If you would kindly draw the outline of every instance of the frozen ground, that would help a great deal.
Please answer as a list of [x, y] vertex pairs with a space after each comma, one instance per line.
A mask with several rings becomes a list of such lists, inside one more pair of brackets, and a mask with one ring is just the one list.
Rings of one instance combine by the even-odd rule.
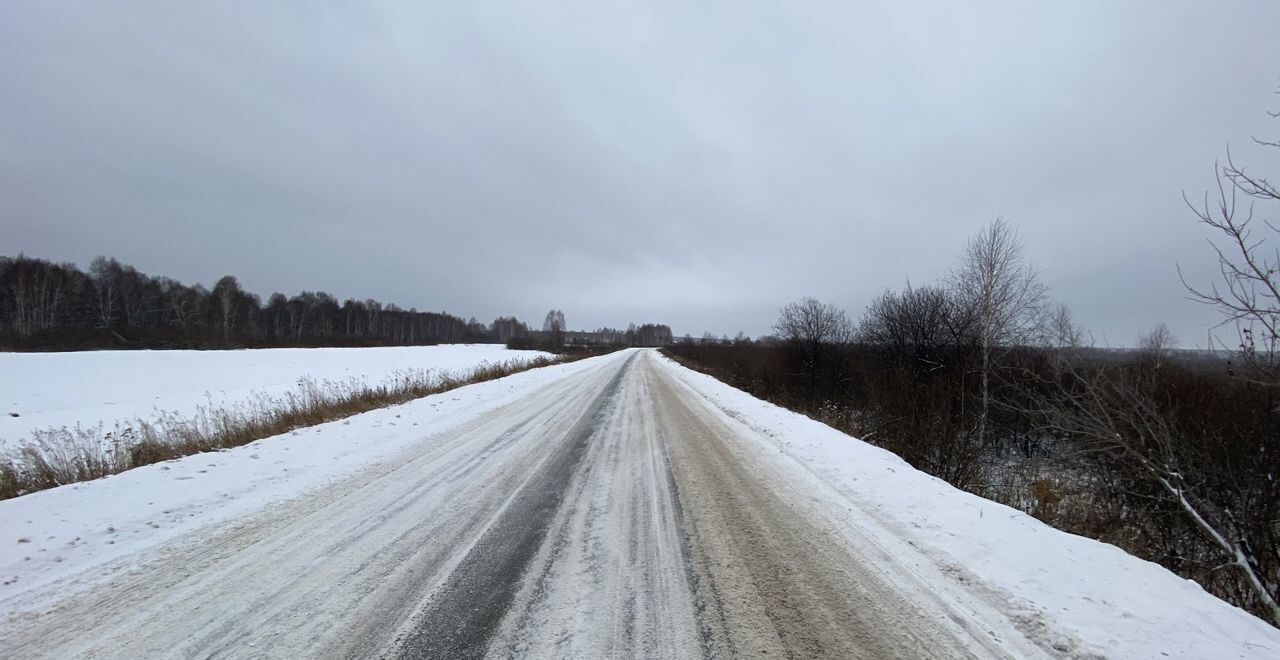
[[650, 350], [629, 352], [539, 369], [228, 450], [148, 466], [103, 480], [45, 491], [0, 503], [0, 646], [18, 657], [847, 657], [1274, 658], [1280, 650], [1280, 632], [1158, 567], [1101, 544], [1056, 531], [1020, 513], [955, 490], [889, 454], [671, 363]]
[[101, 424], [106, 432], [139, 418], [149, 421], [162, 412], [173, 412], [188, 419], [202, 406], [215, 409], [239, 405], [259, 393], [274, 397], [296, 388], [302, 377], [318, 382], [358, 379], [373, 386], [401, 371], [427, 369], [437, 374], [465, 371], [485, 362], [527, 359], [546, 354], [534, 351], [511, 351], [496, 345], [452, 345], [421, 347], [274, 349], [219, 351], [97, 351], [54, 353], [0, 353], [0, 448], [28, 439], [33, 430], [76, 425], [88, 428]]

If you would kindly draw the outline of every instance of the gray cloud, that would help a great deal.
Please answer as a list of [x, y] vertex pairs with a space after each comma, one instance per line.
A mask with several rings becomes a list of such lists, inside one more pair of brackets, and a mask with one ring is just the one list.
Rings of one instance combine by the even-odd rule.
[[1280, 53], [1273, 45], [1280, 12], [1273, 3], [1075, 3], [1051, 7], [1011, 2], [904, 6], [900, 3], [504, 3], [500, 6], [385, 3], [355, 9], [339, 3], [12, 2], [0, 7], [0, 250], [83, 263], [109, 253], [147, 272], [207, 283], [228, 272], [258, 293], [314, 289], [487, 318], [511, 312], [536, 322], [548, 306], [565, 308], [572, 328], [666, 320], [679, 332], [765, 333], [782, 302], [813, 294], [858, 313], [883, 288], [930, 280], [951, 270], [967, 236], [1002, 212], [1025, 232], [1028, 250], [1054, 291], [1098, 337], [1119, 345], [1164, 319], [1188, 346], [1201, 342], [1215, 316], [1185, 299], [1175, 267], [1204, 282], [1214, 274], [1205, 234], [1182, 205], [1180, 193], [1204, 190], [1227, 143], [1271, 166], [1274, 156], [1247, 148], [1250, 136], [1278, 133], [1264, 111], [1279, 109]]

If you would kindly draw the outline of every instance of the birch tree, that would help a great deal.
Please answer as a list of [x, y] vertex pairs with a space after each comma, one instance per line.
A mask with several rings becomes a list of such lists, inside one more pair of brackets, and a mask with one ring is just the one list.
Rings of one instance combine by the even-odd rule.
[[94, 300], [98, 327], [111, 329], [116, 323], [118, 311], [117, 304], [120, 298], [119, 276], [120, 264], [115, 260], [100, 255], [91, 262], [89, 273], [95, 286], [96, 296]]
[[547, 314], [544, 320], [543, 330], [547, 335], [549, 341], [552, 348], [558, 350], [564, 347], [565, 321], [565, 317], [563, 311], [556, 309], [551, 309]]
[[1207, 443], [1202, 438], [1194, 439], [1179, 424], [1160, 394], [1157, 380], [1160, 369], [1151, 365], [1139, 369], [1087, 368], [1066, 360], [1058, 363], [1059, 372], [1050, 390], [1031, 395], [1032, 409], [1024, 411], [1042, 420], [1041, 429], [1070, 437], [1081, 454], [1102, 454], [1115, 463], [1130, 466], [1138, 475], [1157, 486], [1227, 560], [1225, 565], [1235, 568], [1271, 623], [1280, 626], [1279, 586], [1264, 567], [1259, 552], [1267, 552], [1266, 538], [1258, 538], [1246, 522], [1253, 497], [1235, 495], [1248, 490], [1232, 486], [1233, 474], [1212, 474], [1213, 457], [1207, 455], [1222, 443]]
[[241, 293], [240, 286], [235, 276], [227, 275], [218, 280], [214, 287], [212, 295], [217, 301], [220, 320], [224, 340], [230, 340], [236, 325], [238, 304]]
[[969, 240], [960, 269], [953, 275], [953, 286], [958, 296], [971, 310], [977, 324], [977, 337], [980, 355], [980, 403], [977, 436], [980, 441], [985, 441], [991, 402], [991, 374], [1004, 350], [1034, 340], [1042, 324], [1042, 314], [1046, 298], [1046, 288], [1041, 282], [1035, 269], [1025, 261], [1024, 247], [1021, 237], [1014, 227], [1002, 218], [997, 219]]

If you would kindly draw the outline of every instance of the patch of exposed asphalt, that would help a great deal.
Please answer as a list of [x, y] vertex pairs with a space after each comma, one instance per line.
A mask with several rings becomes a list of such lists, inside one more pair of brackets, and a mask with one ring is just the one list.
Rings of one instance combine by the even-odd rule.
[[623, 377], [634, 360], [634, 355], [615, 375], [561, 440], [560, 445], [467, 554], [416, 619], [413, 629], [399, 644], [396, 656], [402, 659], [446, 658], [460, 660], [485, 657], [490, 642], [520, 586], [527, 566], [541, 546], [568, 487], [596, 429], [601, 412], [616, 393]]
[[642, 356], [624, 377], [619, 390], [601, 414], [599, 426], [537, 556], [529, 564], [523, 582], [485, 656], [494, 660], [533, 658], [649, 658], [656, 660], [681, 660], [706, 656], [697, 625], [694, 594], [685, 570], [668, 464], [657, 427]]

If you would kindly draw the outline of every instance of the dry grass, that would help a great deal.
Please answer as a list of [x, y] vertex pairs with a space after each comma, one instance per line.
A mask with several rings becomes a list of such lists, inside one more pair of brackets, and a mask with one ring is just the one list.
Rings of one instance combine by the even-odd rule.
[[317, 383], [307, 379], [300, 380], [295, 389], [281, 396], [260, 395], [233, 408], [205, 406], [188, 419], [172, 413], [104, 433], [103, 426], [48, 429], [34, 433], [30, 439], [0, 458], [0, 499], [7, 499], [58, 486], [100, 478], [137, 467], [207, 451], [213, 451], [245, 445], [256, 440], [398, 404], [472, 384], [493, 380], [526, 370], [591, 357], [584, 355], [570, 358], [540, 358], [483, 364], [464, 374], [436, 376], [425, 370], [402, 372], [381, 384], [370, 386], [359, 380]]

